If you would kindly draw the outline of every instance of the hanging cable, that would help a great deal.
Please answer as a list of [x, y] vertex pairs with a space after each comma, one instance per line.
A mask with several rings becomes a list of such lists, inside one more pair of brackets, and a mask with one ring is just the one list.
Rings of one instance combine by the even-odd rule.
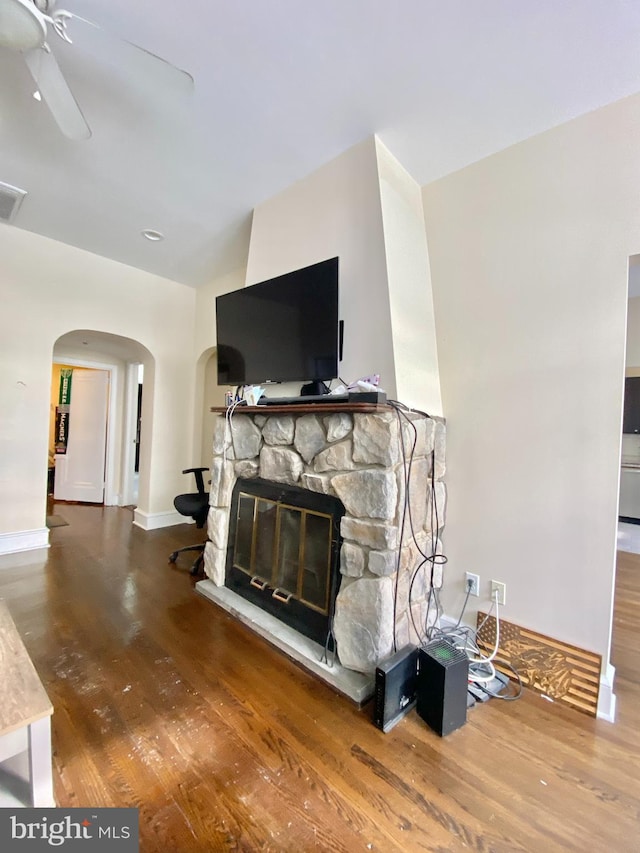
[[[401, 563], [400, 554], [404, 538], [407, 521], [411, 532], [411, 539], [422, 559], [413, 571], [409, 585], [407, 603], [412, 627], [420, 643], [430, 638], [430, 615], [434, 602], [436, 607], [435, 623], [439, 620], [440, 608], [439, 601], [434, 594], [434, 573], [436, 565], [444, 565], [447, 561], [446, 555], [437, 553], [440, 523], [435, 490], [435, 451], [431, 453], [429, 501], [431, 540], [431, 552], [427, 554], [415, 531], [411, 502], [411, 476], [418, 436], [417, 428], [409, 414], [430, 418], [428, 414], [419, 410], [410, 409], [398, 401], [387, 401], [396, 413], [402, 457], [404, 496], [400, 530], [400, 544], [396, 564], [393, 617], [394, 621], [394, 651], [397, 647], [396, 631], [397, 621], [398, 595]], [[430, 568], [429, 577], [429, 592], [423, 626], [416, 625], [413, 602], [414, 588], [420, 572], [425, 570], [428, 564]], [[411, 451], [407, 453], [403, 426], [408, 427], [412, 433]]]

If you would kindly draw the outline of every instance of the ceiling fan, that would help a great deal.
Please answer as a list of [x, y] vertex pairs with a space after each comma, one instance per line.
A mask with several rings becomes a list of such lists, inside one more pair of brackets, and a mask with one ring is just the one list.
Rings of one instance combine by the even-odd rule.
[[41, 97], [47, 105], [63, 134], [73, 140], [89, 139], [91, 130], [64, 77], [47, 39], [50, 31], [65, 42], [74, 44], [69, 32], [70, 25], [77, 42], [89, 45], [99, 38], [108, 40], [110, 54], [113, 60], [114, 48], [118, 48], [120, 56], [124, 53], [129, 60], [134, 57], [148, 65], [153, 65], [152, 72], [170, 76], [172, 84], [180, 90], [189, 91], [193, 86], [193, 79], [189, 74], [139, 46], [110, 35], [97, 25], [69, 11], [55, 8], [55, 0], [0, 0], [0, 46], [21, 53], [36, 84]]

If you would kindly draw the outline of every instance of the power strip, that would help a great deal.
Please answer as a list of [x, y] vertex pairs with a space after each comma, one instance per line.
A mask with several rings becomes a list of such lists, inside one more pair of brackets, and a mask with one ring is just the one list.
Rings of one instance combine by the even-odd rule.
[[482, 702], [483, 703], [487, 701], [491, 698], [489, 694], [485, 691], [481, 689], [480, 685], [472, 682], [470, 682], [467, 689], [469, 694], [478, 702]]
[[498, 694], [502, 692], [509, 683], [508, 677], [497, 671], [495, 677], [486, 683], [479, 683], [470, 682], [468, 686], [468, 691], [478, 702], [485, 702], [492, 698], [492, 694]]

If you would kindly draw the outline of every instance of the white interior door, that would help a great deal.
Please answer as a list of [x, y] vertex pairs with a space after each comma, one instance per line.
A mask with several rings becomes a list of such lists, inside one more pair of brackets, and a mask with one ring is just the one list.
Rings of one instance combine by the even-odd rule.
[[72, 381], [67, 449], [66, 454], [56, 456], [56, 465], [54, 489], [54, 499], [98, 503], [102, 503], [104, 498], [107, 416], [109, 388], [109, 372], [102, 370], [74, 370]]

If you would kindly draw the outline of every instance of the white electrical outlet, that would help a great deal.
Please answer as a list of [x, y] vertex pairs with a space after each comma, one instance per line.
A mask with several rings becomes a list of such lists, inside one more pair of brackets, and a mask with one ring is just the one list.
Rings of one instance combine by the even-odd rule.
[[470, 572], [466, 572], [465, 579], [465, 590], [469, 590], [470, 595], [475, 596], [479, 596], [479, 585], [480, 587], [479, 575]]
[[504, 606], [506, 603], [506, 585], [505, 583], [492, 580], [491, 583], [491, 599], [495, 600], [497, 592], [497, 600], [499, 605]]

